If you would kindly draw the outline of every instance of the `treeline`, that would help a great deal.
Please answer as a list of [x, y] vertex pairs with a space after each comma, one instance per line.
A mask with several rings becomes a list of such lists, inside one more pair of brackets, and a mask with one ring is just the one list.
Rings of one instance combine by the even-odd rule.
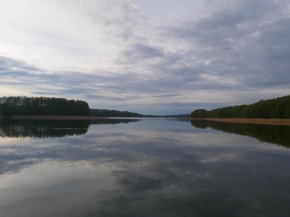
[[90, 111], [92, 116], [103, 117], [143, 117], [143, 115], [141, 114], [125, 111], [110, 110], [100, 109], [91, 109]]
[[167, 118], [190, 118], [191, 116], [191, 114], [181, 114], [177, 115], [166, 115], [160, 117]]
[[290, 118], [290, 95], [288, 96], [280, 97], [275, 99], [265, 100], [261, 100], [258, 102], [253, 104], [247, 105], [232, 106], [221, 108], [216, 109], [209, 111], [202, 109], [196, 110], [191, 113], [191, 118], [271, 118], [286, 119]]
[[53, 115], [76, 116], [90, 116], [90, 109], [88, 103], [84, 101], [76, 100], [69, 100], [62, 98], [37, 97], [2, 97], [0, 100], [0, 114], [4, 116], [19, 115]]
[[91, 109], [91, 114], [92, 116], [101, 117], [135, 117], [154, 118], [189, 118], [190, 116], [190, 114], [174, 115], [145, 115], [137, 113], [125, 111], [112, 110], [100, 109]]

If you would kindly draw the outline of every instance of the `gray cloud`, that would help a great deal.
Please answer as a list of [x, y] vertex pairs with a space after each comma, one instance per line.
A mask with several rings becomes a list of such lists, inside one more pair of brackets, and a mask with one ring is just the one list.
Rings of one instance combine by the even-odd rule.
[[[109, 42], [116, 41], [119, 47], [114, 58], [109, 61], [112, 66], [105, 69], [96, 67], [89, 72], [81, 69], [77, 71], [67, 70], [54, 70], [48, 71], [5, 56], [0, 57], [0, 84], [20, 89], [28, 85], [28, 89], [32, 95], [49, 95], [76, 98], [82, 98], [89, 101], [92, 107], [132, 110], [139, 112], [160, 113], [188, 113], [200, 106], [211, 108], [223, 105], [249, 103], [265, 98], [289, 94], [290, 73], [290, 32], [289, 3], [283, 0], [263, 0], [248, 1], [233, 0], [225, 7], [214, 8], [215, 4], [207, 1], [208, 13], [202, 17], [175, 21], [171, 21], [168, 25], [158, 26], [150, 25], [139, 9], [126, 0], [102, 2], [99, 8], [97, 3], [89, 1], [92, 5], [90, 10], [84, 11], [86, 17], [90, 18], [92, 22], [102, 26], [101, 30], [112, 37]], [[108, 15], [99, 11], [112, 6], [112, 13]]]
[[126, 61], [131, 60], [132, 61], [140, 60], [148, 58], [162, 57], [163, 55], [163, 51], [157, 48], [152, 47], [141, 43], [136, 43], [132, 45], [127, 47], [125, 51], [121, 54], [125, 57]]
[[[136, 33], [136, 28], [138, 25], [142, 25], [142, 23], [146, 22], [146, 17], [142, 16], [138, 8], [133, 5], [129, 0], [110, 0], [108, 1], [88, 1], [92, 4], [90, 9], [86, 13], [95, 23], [99, 24], [104, 27], [105, 27], [104, 31], [106, 31], [110, 34], [116, 34], [121, 41], [139, 40], [143, 38]], [[110, 11], [110, 14], [106, 13], [104, 14], [102, 10], [106, 11], [106, 10]]]
[[[171, 33], [171, 37], [176, 37], [181, 41], [186, 42], [189, 47], [187, 54], [195, 57], [200, 60], [204, 59], [208, 61], [208, 65], [204, 64], [202, 67], [204, 75], [210, 75], [219, 76], [219, 78], [232, 78], [240, 82], [245, 87], [251, 87], [285, 85], [290, 83], [289, 68], [289, 26], [290, 22], [289, 18], [283, 16], [283, 11], [281, 8], [281, 1], [276, 2], [272, 1], [236, 1], [235, 7], [218, 11], [205, 18], [193, 23], [188, 22], [176, 27], [171, 27], [165, 31]], [[288, 5], [284, 3], [284, 8]]]

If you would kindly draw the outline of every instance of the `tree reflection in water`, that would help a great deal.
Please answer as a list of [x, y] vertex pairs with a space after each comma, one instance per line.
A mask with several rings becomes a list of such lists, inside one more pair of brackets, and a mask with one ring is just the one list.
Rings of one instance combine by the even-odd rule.
[[218, 122], [203, 120], [192, 120], [191, 123], [194, 127], [202, 129], [211, 128], [215, 130], [221, 131], [223, 132], [232, 133], [245, 136], [249, 136], [257, 139], [261, 142], [266, 142], [275, 144], [289, 148], [290, 148], [290, 126], [284, 126], [266, 125], [246, 124], [232, 123]]
[[6, 119], [2, 119], [0, 122], [0, 137], [21, 138], [31, 137], [34, 138], [48, 138], [59, 137], [72, 136], [77, 135], [77, 136], [81, 135], [86, 134], [88, 130], [90, 125], [109, 124], [116, 124], [134, 122], [139, 120], [121, 119], [114, 119], [88, 120], [28, 120]]

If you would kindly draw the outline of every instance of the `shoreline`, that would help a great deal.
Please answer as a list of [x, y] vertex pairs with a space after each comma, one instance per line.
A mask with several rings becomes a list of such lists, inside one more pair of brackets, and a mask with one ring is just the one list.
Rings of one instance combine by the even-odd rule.
[[[252, 118], [254, 119], [242, 118], [178, 118], [177, 119], [194, 120], [200, 120], [211, 121], [229, 123], [251, 124], [266, 125], [273, 125], [280, 126], [278, 125], [286, 126], [290, 126], [290, 119], [258, 119]], [[54, 115], [47, 116], [35, 115], [27, 116], [17, 115], [13, 115], [15, 116], [3, 117], [5, 116], [0, 116], [0, 120], [3, 119], [24, 120], [101, 120], [113, 118], [115, 117], [107, 117], [85, 116], [52, 116]], [[122, 118], [126, 119], [131, 117], [116, 117], [117, 119]], [[176, 119], [176, 118], [168, 118], [171, 119]], [[157, 118], [160, 119], [164, 119], [162, 118]]]
[[189, 118], [189, 120], [201, 120], [212, 121], [230, 123], [238, 123], [249, 124], [268, 125], [274, 125], [278, 126], [281, 125], [286, 126], [290, 126], [290, 119], [258, 119], [252, 118], [254, 119], [240, 118]]
[[52, 116], [54, 115], [49, 116], [33, 115], [29, 116], [16, 115], [7, 117], [0, 116], [0, 119], [5, 119], [22, 120], [93, 120], [108, 119], [108, 117], [103, 117], [85, 116]]

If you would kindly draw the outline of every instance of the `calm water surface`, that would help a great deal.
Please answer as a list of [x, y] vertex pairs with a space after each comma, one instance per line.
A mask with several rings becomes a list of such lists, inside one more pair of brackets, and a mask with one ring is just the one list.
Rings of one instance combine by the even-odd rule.
[[26, 121], [0, 120], [0, 217], [92, 217], [96, 216], [115, 217], [219, 217], [285, 217], [290, 216], [290, 146], [290, 127], [217, 123], [219, 122], [164, 120], [115, 120], [85, 121]]

